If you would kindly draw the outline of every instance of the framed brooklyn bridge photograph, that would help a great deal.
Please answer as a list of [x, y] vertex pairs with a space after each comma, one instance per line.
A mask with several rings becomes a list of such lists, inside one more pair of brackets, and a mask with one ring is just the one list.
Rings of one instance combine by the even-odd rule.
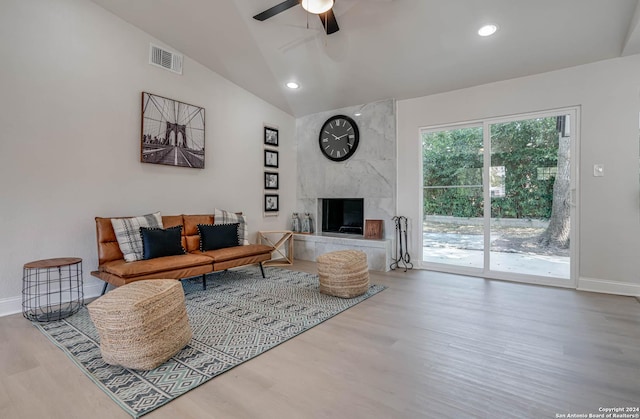
[[205, 158], [205, 112], [204, 108], [155, 95], [142, 91], [142, 119], [141, 162], [175, 166], [197, 168], [204, 168]]

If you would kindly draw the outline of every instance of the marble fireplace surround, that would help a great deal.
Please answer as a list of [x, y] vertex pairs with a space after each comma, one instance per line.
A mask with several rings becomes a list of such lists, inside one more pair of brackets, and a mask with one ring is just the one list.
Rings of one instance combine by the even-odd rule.
[[361, 250], [367, 254], [368, 269], [376, 271], [389, 271], [389, 267], [391, 263], [391, 240], [386, 239], [378, 240], [369, 240], [361, 238], [355, 238], [345, 237], [353, 235], [329, 236], [301, 234], [294, 234], [294, 259], [314, 261], [322, 254], [334, 251], [351, 249], [354, 250]]
[[[295, 259], [314, 260], [321, 254], [331, 250], [358, 249], [367, 252], [370, 269], [387, 271], [391, 255], [391, 244], [395, 231], [392, 219], [396, 211], [396, 172], [396, 117], [395, 100], [389, 99], [383, 101], [329, 111], [298, 118], [296, 126], [298, 173], [296, 209], [298, 213], [311, 213], [316, 232], [321, 231], [321, 210], [319, 198], [364, 198], [364, 219], [383, 219], [384, 240], [367, 240], [344, 235], [339, 237], [323, 235], [296, 235], [294, 242]], [[332, 116], [341, 114], [352, 117], [357, 123], [360, 134], [360, 141], [357, 151], [348, 161], [334, 162], [322, 156], [318, 143], [319, 131], [325, 121]]]

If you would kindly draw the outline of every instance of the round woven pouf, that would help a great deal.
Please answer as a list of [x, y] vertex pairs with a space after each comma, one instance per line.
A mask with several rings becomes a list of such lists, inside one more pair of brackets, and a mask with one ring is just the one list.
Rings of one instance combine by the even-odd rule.
[[138, 281], [116, 288], [88, 305], [89, 314], [100, 336], [100, 348], [104, 361], [109, 364], [118, 365], [137, 370], [149, 370], [159, 366], [181, 350], [190, 341], [192, 334], [186, 311], [183, 287], [179, 280], [167, 279], [152, 279]]
[[343, 298], [352, 298], [363, 294], [369, 289], [369, 274], [366, 253], [355, 250], [342, 250], [328, 253], [321, 255], [317, 258], [317, 266], [320, 286], [319, 287], [321, 293]]

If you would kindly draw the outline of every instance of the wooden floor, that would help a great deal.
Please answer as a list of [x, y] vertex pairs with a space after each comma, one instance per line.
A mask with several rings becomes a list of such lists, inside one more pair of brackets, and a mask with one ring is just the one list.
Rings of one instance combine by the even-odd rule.
[[[145, 418], [482, 418], [557, 418], [556, 414], [599, 413], [599, 407], [640, 407], [640, 302], [634, 298], [581, 292], [420, 271], [372, 273], [371, 282], [387, 285], [388, 289], [293, 339], [225, 373], [150, 414]], [[20, 315], [0, 318], [0, 418], [126, 418], [130, 417], [90, 381], [59, 349]], [[313, 272], [316, 264], [298, 261], [293, 269]]]

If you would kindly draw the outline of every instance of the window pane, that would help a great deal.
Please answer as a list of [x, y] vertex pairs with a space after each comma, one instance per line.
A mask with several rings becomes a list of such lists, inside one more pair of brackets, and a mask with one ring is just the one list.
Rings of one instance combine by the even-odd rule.
[[452, 264], [462, 266], [482, 268], [484, 244], [483, 239], [483, 184], [482, 180], [483, 156], [483, 138], [482, 126], [423, 133], [423, 260], [427, 262]]

